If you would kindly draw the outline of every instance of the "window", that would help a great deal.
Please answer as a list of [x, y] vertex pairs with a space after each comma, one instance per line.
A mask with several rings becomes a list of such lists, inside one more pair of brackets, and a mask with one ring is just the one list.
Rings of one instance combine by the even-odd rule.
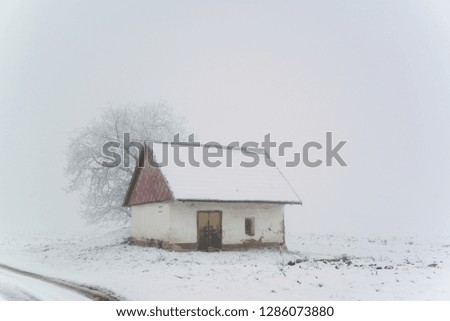
[[245, 234], [250, 236], [254, 236], [255, 234], [255, 218], [253, 217], [249, 217], [251, 218], [245, 218]]

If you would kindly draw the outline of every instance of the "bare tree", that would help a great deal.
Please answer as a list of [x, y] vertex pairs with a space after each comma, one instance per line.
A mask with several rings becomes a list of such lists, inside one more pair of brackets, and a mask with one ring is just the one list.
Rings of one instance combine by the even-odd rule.
[[[67, 152], [67, 163], [66, 174], [71, 178], [67, 189], [69, 192], [80, 191], [83, 205], [82, 209], [85, 216], [89, 221], [112, 220], [118, 220], [125, 219], [130, 216], [129, 208], [122, 208], [122, 202], [127, 190], [138, 156], [138, 148], [132, 148], [128, 151], [124, 151], [124, 133], [130, 133], [131, 140], [142, 142], [149, 140], [171, 141], [176, 133], [184, 132], [183, 120], [175, 115], [170, 107], [165, 103], [161, 102], [139, 106], [113, 106], [104, 110], [99, 121], [93, 122], [87, 126], [76, 131], [71, 137]], [[121, 154], [129, 152], [131, 167], [125, 167], [123, 162], [117, 167], [102, 166], [102, 162], [112, 162], [110, 158], [103, 154], [103, 145], [108, 142], [119, 142]]]

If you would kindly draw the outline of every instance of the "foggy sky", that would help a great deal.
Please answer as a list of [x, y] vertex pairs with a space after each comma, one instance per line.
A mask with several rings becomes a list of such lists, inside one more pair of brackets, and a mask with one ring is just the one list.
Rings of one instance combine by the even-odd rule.
[[325, 142], [325, 133], [332, 130], [335, 140], [348, 140], [341, 153], [349, 166], [309, 168], [302, 165], [296, 168], [282, 169], [305, 205], [287, 208], [287, 230], [302, 233], [311, 231], [381, 234], [421, 234], [450, 233], [450, 5], [444, 1], [382, 1], [364, 2], [354, 1], [172, 1], [2, 1], [0, 5], [0, 198], [0, 229], [46, 229], [51, 231], [80, 226], [77, 196], [64, 194], [65, 151], [70, 132], [94, 120], [108, 104], [139, 103], [166, 100], [187, 122], [187, 128], [203, 142], [214, 140], [226, 144], [234, 140], [261, 140], [269, 132], [276, 141], [293, 141], [297, 152], [308, 141]]

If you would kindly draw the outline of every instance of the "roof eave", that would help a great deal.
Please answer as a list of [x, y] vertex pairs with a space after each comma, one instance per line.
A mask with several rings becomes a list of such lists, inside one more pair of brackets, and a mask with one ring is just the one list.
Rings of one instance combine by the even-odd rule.
[[283, 201], [255, 200], [234, 200], [212, 199], [205, 199], [183, 198], [177, 198], [176, 201], [187, 202], [208, 202], [229, 203], [256, 203], [275, 204], [296, 205], [303, 205], [303, 204], [300, 200], [298, 201]]

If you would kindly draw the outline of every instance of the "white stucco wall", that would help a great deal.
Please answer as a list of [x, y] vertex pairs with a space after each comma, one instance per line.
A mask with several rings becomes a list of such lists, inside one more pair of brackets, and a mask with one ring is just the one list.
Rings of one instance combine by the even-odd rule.
[[[197, 243], [197, 211], [212, 211], [217, 210], [222, 211], [222, 244], [227, 245], [241, 244], [246, 240], [254, 239], [259, 240], [261, 236], [264, 243], [284, 243], [283, 229], [284, 211], [283, 205], [277, 204], [249, 203], [198, 202], [183, 202], [177, 201], [170, 204], [170, 225], [169, 238], [172, 243]], [[255, 236], [249, 236], [245, 234], [245, 217], [255, 217]]]
[[[247, 240], [259, 240], [262, 236], [262, 243], [284, 243], [283, 229], [284, 211], [283, 205], [275, 204], [251, 203], [194, 202], [171, 201], [167, 202], [147, 204], [132, 206], [132, 225], [131, 234], [136, 240], [155, 239], [176, 243], [197, 243], [197, 211], [222, 211], [222, 244], [227, 245], [241, 244]], [[245, 235], [245, 221], [246, 217], [255, 217], [255, 236]]]
[[170, 230], [169, 234], [171, 243], [197, 243], [197, 211], [199, 210], [194, 203], [183, 203], [175, 201], [170, 206], [171, 209], [170, 214]]
[[154, 239], [166, 241], [169, 241], [169, 226], [170, 204], [166, 202], [154, 203], [131, 206], [131, 218], [132, 222], [131, 227], [131, 236], [137, 240]]

